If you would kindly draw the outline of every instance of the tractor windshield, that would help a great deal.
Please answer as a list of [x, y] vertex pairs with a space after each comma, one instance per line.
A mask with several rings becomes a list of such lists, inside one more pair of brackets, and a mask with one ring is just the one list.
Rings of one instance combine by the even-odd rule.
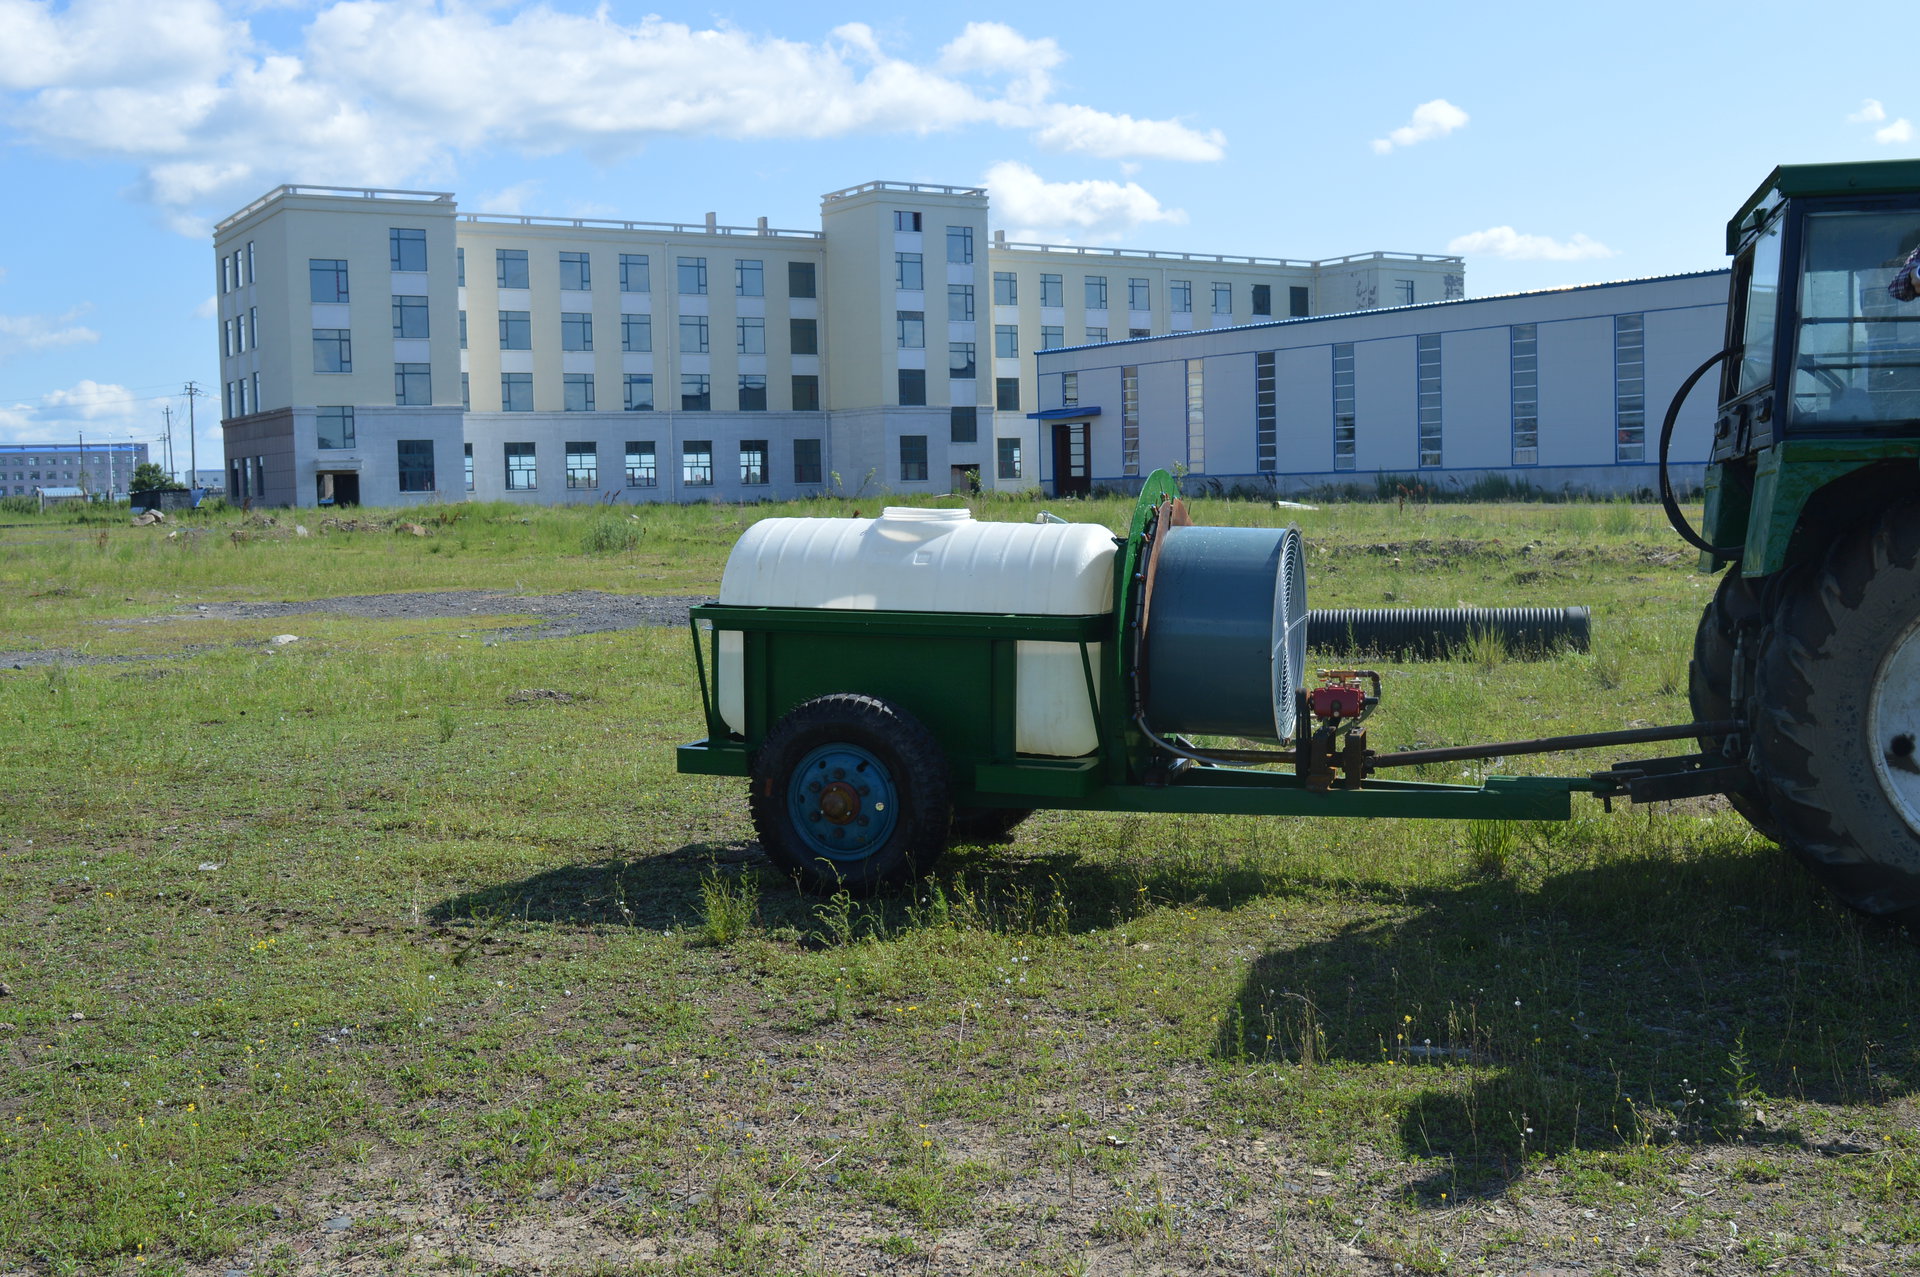
[[1812, 426], [1920, 420], [1920, 300], [1909, 259], [1920, 246], [1920, 210], [1896, 213], [1869, 211], [1812, 213], [1806, 222], [1792, 391], [1795, 421]]

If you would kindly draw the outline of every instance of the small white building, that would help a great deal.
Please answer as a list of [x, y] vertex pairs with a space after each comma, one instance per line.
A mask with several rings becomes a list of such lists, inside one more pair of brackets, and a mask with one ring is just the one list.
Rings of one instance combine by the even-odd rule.
[[[1045, 351], [1036, 356], [1040, 399], [1026, 446], [999, 441], [1000, 484], [1034, 483], [1057, 495], [1134, 487], [1156, 467], [1188, 476], [1188, 486], [1279, 493], [1330, 485], [1467, 489], [1490, 478], [1550, 491], [1629, 492], [1655, 490], [1658, 432], [1670, 399], [1686, 376], [1724, 344], [1728, 271], [1716, 271], [1303, 318]], [[1698, 485], [1709, 453], [1717, 384], [1710, 378], [1696, 388], [1680, 415], [1670, 455], [1676, 485]]]

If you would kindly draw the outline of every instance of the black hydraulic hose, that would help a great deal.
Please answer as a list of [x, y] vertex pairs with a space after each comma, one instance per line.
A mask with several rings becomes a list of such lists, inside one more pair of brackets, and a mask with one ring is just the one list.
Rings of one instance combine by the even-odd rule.
[[1338, 655], [1373, 652], [1419, 658], [1440, 658], [1484, 635], [1496, 637], [1512, 650], [1550, 653], [1563, 647], [1585, 652], [1590, 646], [1591, 614], [1587, 607], [1522, 607], [1514, 608], [1393, 608], [1313, 609], [1308, 614], [1308, 646]]
[[1737, 353], [1737, 347], [1728, 347], [1711, 356], [1689, 375], [1676, 392], [1667, 409], [1658, 443], [1658, 475], [1660, 498], [1671, 527], [1685, 541], [1697, 548], [1716, 557], [1736, 561], [1743, 557], [1744, 546], [1717, 547], [1705, 540], [1688, 522], [1680, 508], [1671, 484], [1668, 459], [1671, 441], [1679, 413], [1686, 397], [1702, 377], [1718, 363]]

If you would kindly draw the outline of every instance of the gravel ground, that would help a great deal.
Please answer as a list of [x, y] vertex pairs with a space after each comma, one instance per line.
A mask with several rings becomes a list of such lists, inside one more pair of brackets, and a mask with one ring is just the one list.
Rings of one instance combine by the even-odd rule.
[[[705, 600], [681, 596], [617, 595], [599, 591], [577, 591], [545, 596], [524, 596], [492, 591], [468, 590], [350, 596], [294, 602], [221, 602], [187, 605], [150, 617], [111, 623], [118, 628], [155, 624], [175, 624], [196, 619], [249, 620], [324, 614], [381, 620], [467, 618], [494, 637], [505, 639], [555, 638], [648, 626], [686, 626], [690, 606]], [[162, 659], [182, 653], [102, 656], [66, 648], [0, 652], [0, 667], [19, 669], [51, 665], [117, 664]], [[492, 617], [537, 616], [538, 624], [502, 626], [484, 624]], [[187, 651], [203, 650], [204, 645], [189, 645]]]

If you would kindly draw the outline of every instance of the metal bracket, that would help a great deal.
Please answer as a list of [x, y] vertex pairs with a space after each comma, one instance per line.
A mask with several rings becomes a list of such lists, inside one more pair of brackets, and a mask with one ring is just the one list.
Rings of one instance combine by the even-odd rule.
[[1611, 787], [1598, 795], [1605, 799], [1623, 796], [1638, 804], [1733, 792], [1745, 782], [1747, 774], [1743, 767], [1728, 763], [1718, 755], [1697, 754], [1622, 763], [1606, 770], [1592, 773], [1591, 779]]

